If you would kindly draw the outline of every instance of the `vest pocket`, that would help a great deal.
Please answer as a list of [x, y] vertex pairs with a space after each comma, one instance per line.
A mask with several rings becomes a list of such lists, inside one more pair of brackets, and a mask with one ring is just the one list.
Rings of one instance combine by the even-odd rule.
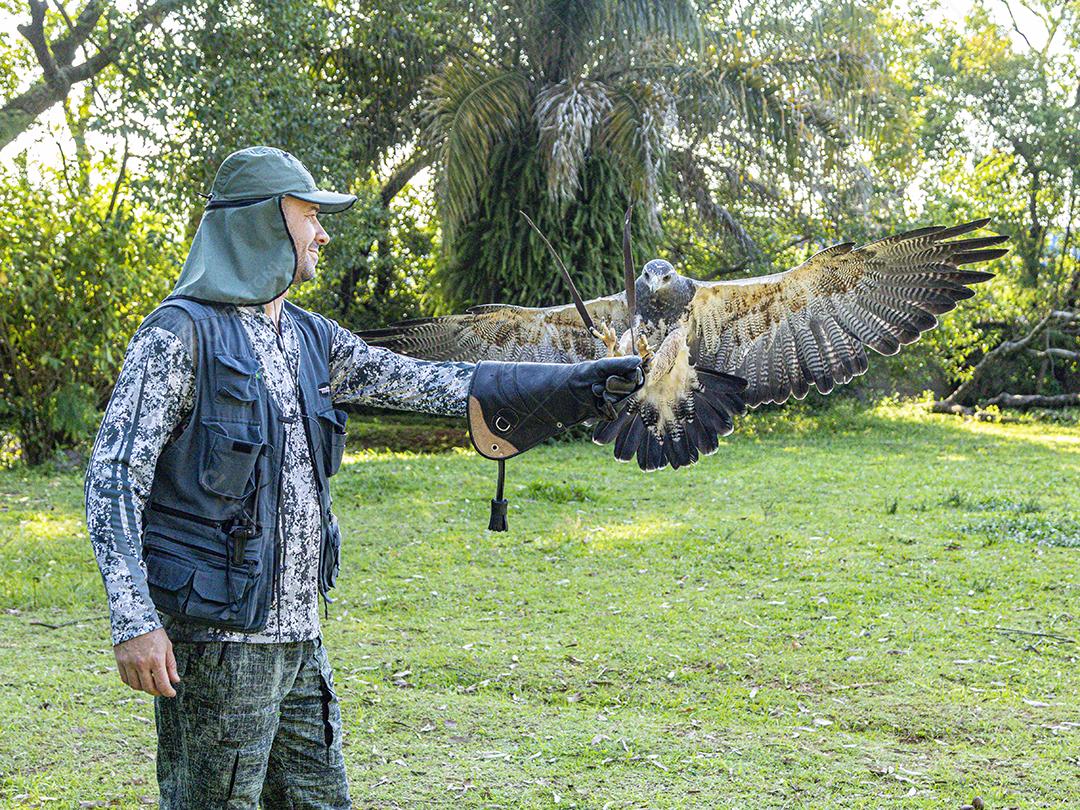
[[168, 554], [160, 554], [148, 547], [144, 558], [147, 571], [147, 580], [151, 596], [157, 609], [170, 614], [179, 615], [184, 613], [189, 597], [195, 572], [194, 566], [183, 560]]
[[197, 602], [201, 602], [209, 606], [208, 618], [220, 617], [222, 610], [232, 612], [233, 606], [240, 602], [251, 585], [252, 579], [249, 570], [234, 567], [227, 575], [222, 569], [210, 568], [196, 571], [193, 580], [192, 596], [188, 605], [188, 615], [199, 615], [192, 612], [199, 609]]
[[324, 470], [327, 477], [332, 476], [340, 469], [346, 442], [346, 434], [347, 414], [343, 411], [332, 406], [321, 410], [317, 413], [322, 442]]
[[261, 426], [256, 423], [206, 421], [202, 423], [207, 432], [206, 456], [199, 478], [200, 482], [205, 489], [223, 497], [235, 499], [246, 498], [254, 489], [254, 473], [262, 444]]
[[182, 539], [171, 537], [154, 530], [146, 532], [143, 543], [151, 594], [157, 609], [216, 626], [247, 632], [259, 629], [252, 624], [259, 605], [251, 591], [260, 574], [261, 567], [255, 562], [234, 563], [223, 553], [192, 544], [189, 538]]
[[232, 399], [244, 402], [254, 402], [257, 397], [256, 375], [259, 369], [258, 363], [254, 358], [240, 357], [223, 352], [215, 353], [214, 364], [214, 382], [218, 398], [226, 400]]

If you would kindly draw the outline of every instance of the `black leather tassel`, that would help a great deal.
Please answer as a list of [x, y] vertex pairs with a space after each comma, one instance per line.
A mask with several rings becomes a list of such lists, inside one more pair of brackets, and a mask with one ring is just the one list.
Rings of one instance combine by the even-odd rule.
[[507, 517], [508, 500], [504, 499], [491, 499], [491, 510], [488, 530], [495, 532], [503, 532], [508, 530]]
[[498, 476], [496, 497], [491, 500], [491, 509], [488, 530], [495, 532], [503, 532], [508, 530], [507, 516], [508, 502], [504, 497], [505, 465], [504, 459], [497, 460], [498, 468]]

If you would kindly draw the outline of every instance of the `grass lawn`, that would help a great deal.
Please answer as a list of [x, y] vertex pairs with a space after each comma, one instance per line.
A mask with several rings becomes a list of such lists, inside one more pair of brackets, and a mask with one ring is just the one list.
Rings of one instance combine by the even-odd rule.
[[[1080, 428], [1049, 424], [978, 423], [925, 415], [913, 407], [883, 406], [868, 412], [843, 402], [828, 413], [756, 417], [694, 469], [645, 475], [590, 443], [544, 447], [508, 464], [510, 533], [485, 532], [496, 466], [460, 449], [432, 456], [366, 451], [349, 455], [333, 491], [345, 538], [340, 586], [325, 631], [345, 716], [345, 754], [357, 807], [958, 807], [980, 794], [987, 808], [1071, 806], [1080, 800], [1080, 567]], [[81, 475], [0, 471], [0, 806], [136, 806], [154, 801], [152, 703], [123, 686], [114, 671], [102, 587], [83, 532]]]

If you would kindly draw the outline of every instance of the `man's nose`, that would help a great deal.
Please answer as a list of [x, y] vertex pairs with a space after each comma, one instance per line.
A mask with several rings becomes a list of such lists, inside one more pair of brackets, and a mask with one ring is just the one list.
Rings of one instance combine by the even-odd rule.
[[321, 224], [316, 220], [317, 231], [315, 237], [315, 241], [320, 245], [325, 245], [330, 241], [330, 237]]

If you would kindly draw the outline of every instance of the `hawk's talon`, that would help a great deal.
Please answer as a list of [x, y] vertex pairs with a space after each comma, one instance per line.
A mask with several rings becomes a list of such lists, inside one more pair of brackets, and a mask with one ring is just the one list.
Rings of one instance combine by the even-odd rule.
[[602, 331], [595, 328], [591, 328], [592, 335], [603, 342], [607, 348], [608, 356], [620, 356], [621, 353], [617, 350], [618, 339], [613, 329], [610, 324], [604, 324]]
[[643, 365], [647, 363], [655, 355], [644, 336], [639, 334], [637, 338], [637, 347], [638, 353], [642, 360]]

